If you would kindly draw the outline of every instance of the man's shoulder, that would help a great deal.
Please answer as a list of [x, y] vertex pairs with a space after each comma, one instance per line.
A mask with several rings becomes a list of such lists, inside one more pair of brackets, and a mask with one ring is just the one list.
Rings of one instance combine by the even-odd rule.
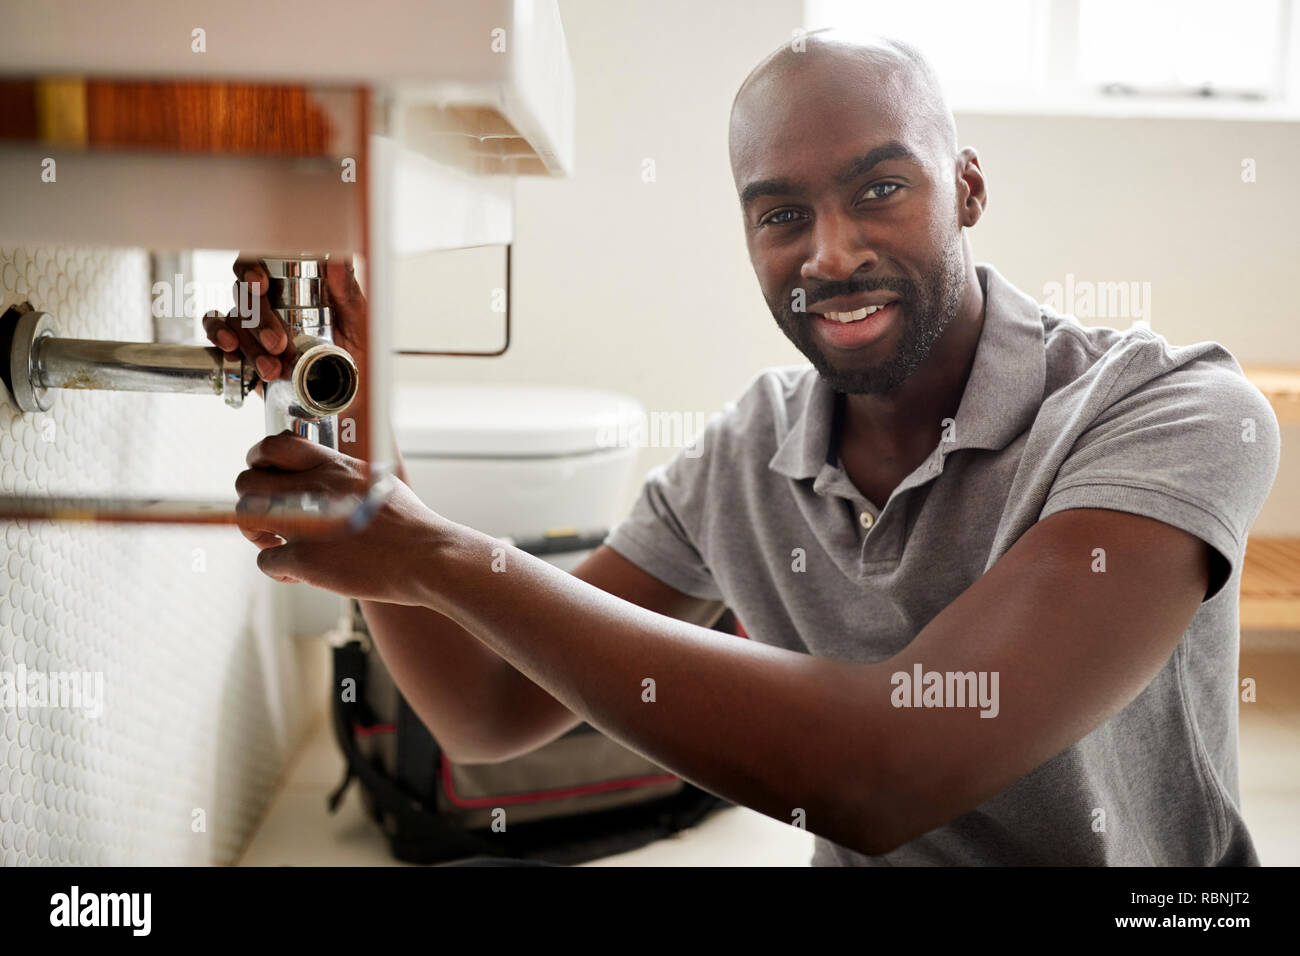
[[1117, 477], [1148, 488], [1176, 489], [1177, 498], [1209, 503], [1219, 518], [1231, 526], [1234, 540], [1242, 541], [1272, 485], [1280, 461], [1281, 429], [1269, 399], [1248, 379], [1233, 354], [1216, 341], [1173, 346], [1164, 336], [1142, 327], [1125, 330], [1083, 327], [1067, 316], [1060, 325], [1055, 367], [1049, 350], [1049, 389], [1034, 426], [1047, 442], [1072, 448], [1068, 463], [1061, 468], [1071, 482], [1082, 483], [1085, 473], [1101, 484]]
[[804, 412], [819, 375], [811, 364], [766, 367], [755, 373], [736, 399], [725, 404], [719, 416], [730, 431], [743, 433], [748, 437], [757, 437], [756, 432], [763, 430], [771, 431], [778, 441]]
[[819, 375], [812, 365], [806, 363], [796, 365], [772, 366], [759, 370], [752, 378], [735, 404], [739, 406], [750, 405], [757, 411], [761, 409], [780, 411], [788, 411], [794, 408], [802, 412], [802, 406], [807, 400]]
[[1086, 404], [1096, 413], [1127, 400], [1163, 401], [1254, 406], [1265, 399], [1245, 375], [1238, 361], [1228, 349], [1214, 340], [1174, 346], [1161, 334], [1139, 324], [1127, 329], [1084, 325], [1072, 315], [1058, 313], [1047, 306], [1041, 306], [1046, 364], [1045, 396], [1059, 406]]
[[812, 365], [767, 366], [756, 372], [734, 400], [728, 401], [707, 419], [699, 449], [695, 449], [693, 457], [703, 456], [707, 460], [735, 465], [743, 459], [766, 464], [804, 413], [819, 376]]

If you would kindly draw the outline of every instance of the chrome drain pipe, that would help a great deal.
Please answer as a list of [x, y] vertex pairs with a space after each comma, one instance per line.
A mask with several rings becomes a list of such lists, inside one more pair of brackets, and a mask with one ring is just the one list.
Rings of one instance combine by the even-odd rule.
[[[231, 407], [240, 407], [259, 380], [252, 362], [214, 347], [60, 338], [53, 318], [24, 302], [7, 310], [0, 318], [0, 375], [22, 412], [43, 412], [53, 407], [53, 389], [78, 389], [218, 395]], [[359, 371], [350, 353], [333, 343], [329, 308], [323, 304], [324, 258], [275, 258], [263, 260], [272, 278], [267, 295], [286, 324], [291, 344], [280, 358], [288, 364], [289, 375], [263, 385], [268, 435], [287, 430], [337, 450], [338, 444], [337, 416], [351, 405], [359, 386]], [[8, 344], [8, 362], [3, 362], [3, 345]]]
[[337, 416], [349, 406], [357, 392], [358, 370], [349, 352], [334, 344], [332, 318], [325, 300], [324, 286], [327, 257], [304, 253], [297, 256], [266, 257], [260, 260], [269, 277], [268, 300], [283, 320], [291, 343], [281, 357], [293, 362], [289, 375], [264, 384], [266, 434], [276, 434], [286, 430], [317, 443], [337, 450], [339, 441]]

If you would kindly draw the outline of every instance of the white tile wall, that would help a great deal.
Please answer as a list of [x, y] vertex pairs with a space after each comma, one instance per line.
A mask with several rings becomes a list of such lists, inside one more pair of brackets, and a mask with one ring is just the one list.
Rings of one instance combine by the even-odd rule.
[[[0, 523], [0, 672], [100, 672], [103, 676], [102, 715], [87, 708], [0, 706], [0, 864], [197, 864], [234, 862], [262, 812], [325, 694], [325, 647], [293, 640], [275, 584], [256, 572], [253, 547], [231, 527], [118, 526], [91, 524]], [[263, 434], [259, 399], [234, 412], [217, 398], [60, 390], [50, 413], [22, 416], [6, 399], [0, 406], [0, 488], [4, 491], [230, 497], [247, 448]], [[63, 336], [129, 340], [150, 339], [148, 256], [142, 249], [0, 248], [0, 297], [22, 296], [55, 317]], [[197, 810], [202, 810], [205, 829], [196, 830]]]

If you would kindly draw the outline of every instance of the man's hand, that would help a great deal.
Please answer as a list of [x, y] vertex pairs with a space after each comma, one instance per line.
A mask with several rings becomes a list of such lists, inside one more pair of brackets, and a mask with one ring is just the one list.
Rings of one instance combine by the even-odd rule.
[[240, 531], [262, 550], [258, 557], [258, 568], [277, 581], [306, 583], [362, 600], [409, 605], [421, 604], [417, 570], [428, 566], [451, 523], [426, 507], [404, 483], [398, 482], [363, 529], [355, 532], [306, 527], [302, 521], [264, 513], [265, 497], [309, 492], [334, 496], [361, 495], [366, 491], [367, 463], [285, 432], [262, 439], [247, 455], [248, 468], [236, 478]]
[[[236, 281], [233, 288], [236, 305], [225, 317], [215, 310], [207, 313], [203, 320], [203, 327], [210, 341], [226, 352], [238, 352], [254, 364], [262, 381], [272, 381], [283, 376], [290, 368], [293, 351], [284, 322], [269, 301], [269, 278], [260, 260], [241, 253], [233, 266]], [[324, 287], [325, 305], [330, 307], [334, 341], [347, 350], [363, 368], [367, 304], [354, 275], [349, 256], [328, 260]], [[260, 381], [256, 389], [261, 392]]]

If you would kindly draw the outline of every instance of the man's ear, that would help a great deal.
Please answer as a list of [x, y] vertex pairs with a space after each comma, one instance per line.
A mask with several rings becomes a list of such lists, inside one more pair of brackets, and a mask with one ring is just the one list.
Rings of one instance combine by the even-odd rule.
[[959, 151], [957, 158], [959, 209], [959, 222], [964, 227], [974, 226], [979, 220], [987, 206], [988, 199], [986, 186], [976, 151], [970, 147], [965, 147]]

